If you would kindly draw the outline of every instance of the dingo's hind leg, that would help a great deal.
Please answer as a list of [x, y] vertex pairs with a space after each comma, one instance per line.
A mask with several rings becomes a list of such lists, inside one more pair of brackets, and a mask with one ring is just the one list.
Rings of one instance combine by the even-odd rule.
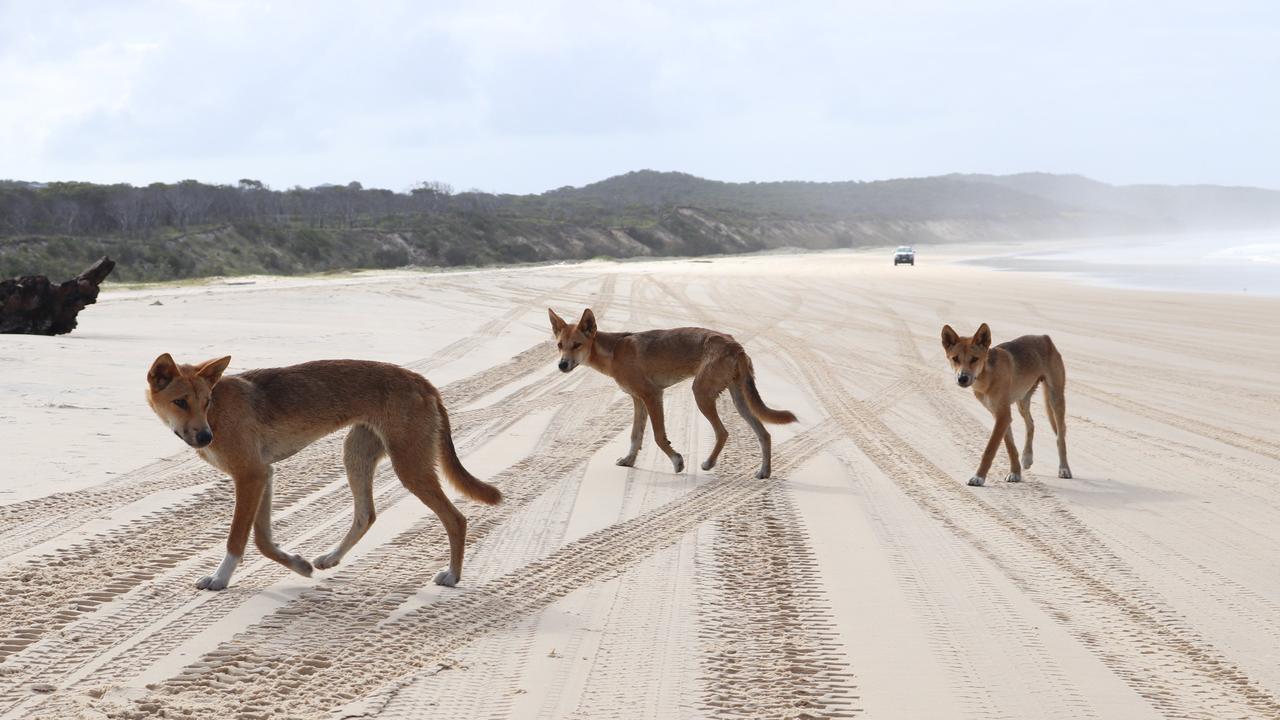
[[1025, 440], [1022, 452], [1021, 461], [1023, 469], [1032, 467], [1033, 461], [1034, 421], [1030, 411], [1032, 397], [1035, 391], [1034, 386], [1025, 396], [1017, 401], [1018, 410], [1024, 422], [1025, 428]]
[[755, 476], [759, 479], [769, 478], [771, 474], [771, 436], [763, 424], [752, 412], [741, 389], [738, 385], [730, 385], [729, 389], [732, 400], [738, 412], [751, 428], [757, 437], [760, 445], [762, 456], [761, 466]]
[[1004, 442], [1010, 463], [1010, 474], [1005, 478], [1009, 482], [1018, 482], [1022, 481], [1020, 460], [1013, 433], [1011, 424], [1006, 428], [1004, 436]]
[[288, 553], [281, 549], [274, 541], [271, 529], [272, 499], [272, 473], [269, 471], [254, 523], [253, 534], [255, 544], [263, 555], [306, 577], [311, 577], [313, 566], [301, 556]]
[[674, 473], [683, 472], [684, 462], [682, 455], [675, 451], [670, 443], [665, 431], [665, 421], [663, 405], [663, 390], [654, 390], [642, 396], [642, 400], [648, 413], [656, 444], [668, 457], [672, 463]]
[[437, 584], [452, 587], [461, 579], [467, 524], [465, 516], [456, 508], [443, 491], [435, 464], [434, 451], [426, 441], [428, 434], [421, 432], [422, 428], [413, 428], [413, 436], [403, 440], [396, 438], [386, 438], [386, 448], [394, 469], [402, 484], [437, 515], [445, 529], [448, 536], [450, 548], [450, 565], [436, 574], [433, 581]]
[[695, 379], [692, 389], [697, 406], [712, 427], [715, 437], [714, 445], [707, 458], [701, 466], [703, 470], [711, 470], [715, 465], [728, 437], [728, 433], [719, 416], [715, 401], [724, 387], [717, 387], [715, 381], [703, 376]]
[[314, 564], [316, 568], [325, 569], [338, 565], [346, 554], [358, 543], [376, 519], [373, 496], [373, 478], [378, 463], [385, 454], [385, 445], [373, 430], [363, 425], [355, 425], [344, 440], [344, 464], [353, 499], [354, 508], [352, 525], [343, 539], [332, 551], [316, 558]]
[[1059, 459], [1059, 470], [1058, 477], [1063, 478], [1071, 478], [1072, 474], [1067, 459], [1065, 409], [1065, 395], [1062, 382], [1051, 384], [1046, 381], [1045, 394], [1048, 414], [1056, 436]]

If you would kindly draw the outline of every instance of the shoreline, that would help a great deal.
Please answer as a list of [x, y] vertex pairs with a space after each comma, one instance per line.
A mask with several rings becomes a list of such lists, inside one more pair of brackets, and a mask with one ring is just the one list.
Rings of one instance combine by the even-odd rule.
[[[1054, 238], [957, 244], [922, 244], [915, 247], [926, 252], [925, 259], [938, 258], [951, 263], [1004, 272], [1034, 273], [1099, 288], [1265, 297], [1280, 296], [1280, 227], [1272, 231], [1251, 231], [1210, 236], [1235, 239], [1218, 250], [1237, 248], [1259, 238], [1269, 241], [1267, 251], [1277, 255], [1264, 261], [1246, 258], [1233, 262], [1224, 258], [1163, 257], [1147, 264], [1099, 260], [1100, 252], [1122, 246], [1120, 254], [1132, 257], [1134, 246], [1161, 253], [1165, 243], [1184, 244], [1196, 234], [1145, 235], [1075, 238]], [[600, 257], [480, 266], [444, 267], [359, 268], [292, 275], [246, 275], [212, 276], [148, 282], [106, 282], [101, 297], [141, 296], [185, 290], [196, 293], [212, 289], [257, 291], [264, 289], [314, 287], [335, 284], [383, 283], [418, 277], [482, 275], [491, 273], [548, 271], [594, 265], [619, 266], [652, 263], [710, 263], [741, 259], [811, 255], [860, 255], [889, 254], [897, 244], [813, 250], [793, 246], [752, 252], [694, 256], [666, 256]]]
[[[1268, 233], [1229, 234], [1218, 236], [1131, 236], [1081, 241], [1049, 241], [1020, 243], [1011, 251], [1000, 252], [993, 248], [991, 253], [983, 256], [958, 258], [955, 262], [999, 271], [1044, 274], [1094, 287], [1150, 291], [1182, 292], [1240, 297], [1280, 297], [1280, 230]], [[1250, 256], [1246, 251], [1251, 248], [1267, 254]]]

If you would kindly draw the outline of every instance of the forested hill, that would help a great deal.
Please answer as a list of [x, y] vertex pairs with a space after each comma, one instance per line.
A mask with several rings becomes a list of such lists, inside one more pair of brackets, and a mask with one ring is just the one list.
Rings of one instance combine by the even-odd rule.
[[789, 218], [842, 220], [861, 219], [920, 221], [958, 219], [1077, 218], [1087, 223], [1174, 231], [1213, 228], [1270, 227], [1280, 223], [1280, 192], [1249, 187], [1137, 185], [1116, 187], [1080, 176], [1033, 173], [1000, 176], [960, 174], [869, 182], [797, 182], [729, 183], [706, 180], [685, 174], [642, 171], [621, 175], [578, 189], [566, 188], [545, 193], [544, 197], [581, 202], [591, 202], [609, 207], [683, 205]]
[[1280, 191], [1212, 186], [1113, 186], [1076, 176], [1029, 174], [1002, 176], [958, 175], [870, 182], [800, 182], [724, 183], [678, 173], [637, 171], [578, 188], [566, 187], [533, 196], [456, 192], [441, 183], [426, 183], [403, 193], [351, 184], [274, 190], [248, 178], [235, 185], [211, 185], [193, 181], [145, 186], [0, 181], [0, 277], [37, 273], [68, 278], [105, 253], [118, 260], [117, 279], [146, 280], [252, 273], [291, 273], [414, 265], [475, 265], [606, 256], [699, 255], [791, 247], [819, 249], [889, 244], [1280, 227]]

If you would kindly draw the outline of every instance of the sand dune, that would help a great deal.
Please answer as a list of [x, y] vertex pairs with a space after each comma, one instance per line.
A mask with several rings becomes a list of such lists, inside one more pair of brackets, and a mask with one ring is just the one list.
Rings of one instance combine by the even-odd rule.
[[[0, 500], [0, 718], [123, 717], [654, 717], [1280, 717], [1280, 332], [1280, 300], [1105, 289], [1027, 273], [990, 272], [926, 251], [917, 267], [892, 268], [885, 253], [846, 253], [568, 266], [455, 274], [386, 273], [359, 277], [152, 288], [106, 293], [71, 337], [0, 340], [0, 430], [7, 473]], [[193, 582], [219, 562], [231, 507], [230, 484], [166, 433], [141, 400], [147, 365], [162, 350], [188, 361], [232, 353], [234, 370], [345, 355], [398, 362], [423, 373], [443, 390], [463, 462], [502, 489], [507, 501], [492, 508], [460, 500], [470, 531], [464, 581], [454, 590], [430, 583], [448, 550], [441, 524], [383, 468], [375, 480], [379, 520], [340, 567], [304, 580], [251, 551], [227, 592], [196, 592]], [[589, 368], [559, 374], [544, 309], [567, 315], [591, 304], [605, 330], [703, 324], [732, 332], [752, 353], [764, 399], [801, 417], [801, 423], [774, 428], [774, 479], [754, 480], [759, 450], [725, 398], [720, 401], [732, 437], [715, 471], [697, 470], [713, 439], [684, 383], [667, 393], [668, 433], [690, 469], [676, 476], [649, 436], [633, 470], [613, 465], [626, 449], [631, 402]], [[991, 423], [987, 413], [949, 378], [937, 337], [944, 321], [966, 330], [985, 320], [999, 340], [1030, 332], [1050, 332], [1068, 364], [1067, 412], [1073, 480], [1056, 479], [1051, 431], [1041, 422], [1027, 483], [966, 487]], [[351, 519], [338, 435], [322, 441], [276, 467], [276, 537], [286, 549], [314, 558], [340, 539]]]

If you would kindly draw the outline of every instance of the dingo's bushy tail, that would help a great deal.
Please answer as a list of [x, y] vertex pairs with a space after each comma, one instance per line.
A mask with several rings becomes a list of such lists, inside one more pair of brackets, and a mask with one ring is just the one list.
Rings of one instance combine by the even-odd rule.
[[452, 439], [451, 428], [446, 410], [442, 401], [436, 399], [439, 408], [440, 428], [439, 444], [442, 464], [445, 474], [455, 487], [469, 498], [488, 505], [494, 505], [502, 501], [502, 493], [498, 488], [475, 477], [461, 464]]
[[796, 416], [791, 411], [773, 409], [767, 406], [761, 397], [755, 383], [753, 366], [751, 361], [744, 351], [739, 357], [738, 372], [738, 381], [742, 390], [748, 406], [754, 416], [764, 423], [775, 424], [786, 424], [797, 422]]

